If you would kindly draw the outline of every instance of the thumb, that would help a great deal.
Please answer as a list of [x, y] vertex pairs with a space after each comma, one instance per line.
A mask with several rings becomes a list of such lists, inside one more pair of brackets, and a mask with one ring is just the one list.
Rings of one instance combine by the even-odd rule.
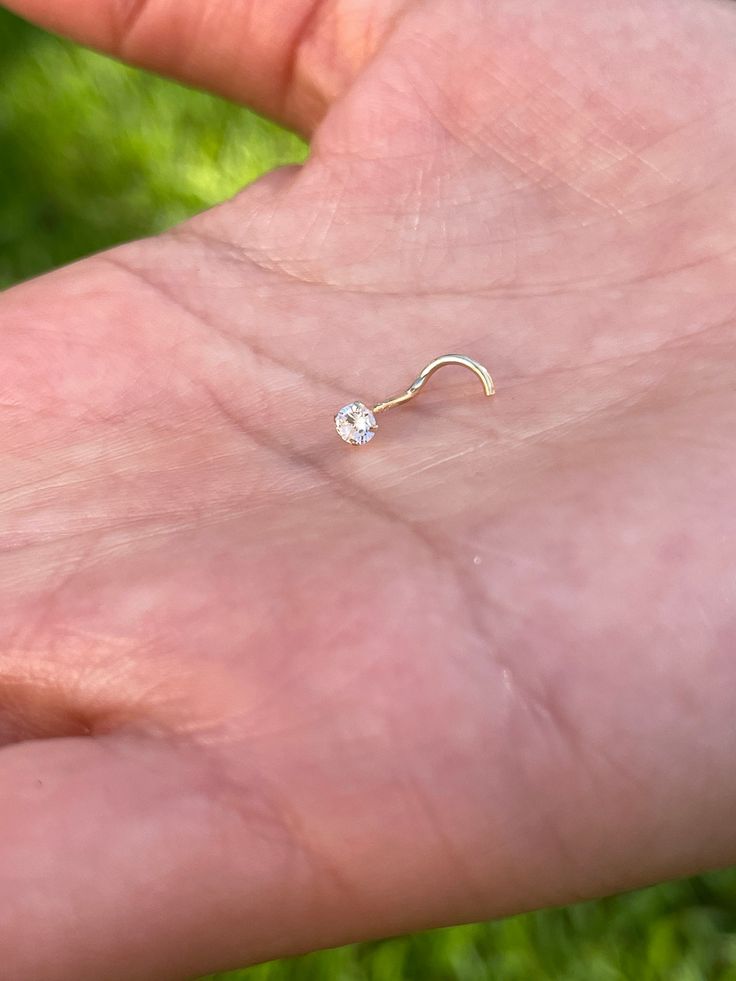
[[[181, 979], [205, 973], [217, 958], [231, 964], [246, 957], [232, 945], [242, 942], [242, 908], [232, 895], [238, 891], [221, 871], [215, 873], [217, 843], [228, 836], [227, 817], [212, 790], [212, 775], [188, 752], [160, 739], [118, 734], [33, 740], [0, 748], [0, 891], [3, 913], [0, 919], [0, 945], [3, 981], [67, 981], [71, 978], [103, 978], [109, 981]], [[261, 898], [269, 892], [266, 884], [251, 880], [247, 885]], [[257, 881], [258, 862], [248, 866]]]

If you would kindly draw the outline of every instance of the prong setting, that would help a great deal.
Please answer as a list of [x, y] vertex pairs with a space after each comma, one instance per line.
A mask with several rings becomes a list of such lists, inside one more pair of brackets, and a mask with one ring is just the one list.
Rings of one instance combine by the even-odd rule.
[[338, 435], [346, 442], [352, 445], [363, 445], [369, 442], [374, 436], [378, 426], [373, 411], [360, 401], [354, 401], [342, 407], [335, 415], [335, 424]]

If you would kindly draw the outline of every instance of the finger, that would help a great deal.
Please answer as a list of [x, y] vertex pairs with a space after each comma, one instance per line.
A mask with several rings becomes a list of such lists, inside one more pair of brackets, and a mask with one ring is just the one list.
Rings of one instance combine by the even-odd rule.
[[9, 0], [7, 7], [47, 28], [131, 62], [207, 88], [247, 104], [289, 126], [307, 134], [375, 50], [405, 0], [362, 0], [346, 4], [338, 0], [131, 0], [80, 0], [71, 5], [63, 0]]

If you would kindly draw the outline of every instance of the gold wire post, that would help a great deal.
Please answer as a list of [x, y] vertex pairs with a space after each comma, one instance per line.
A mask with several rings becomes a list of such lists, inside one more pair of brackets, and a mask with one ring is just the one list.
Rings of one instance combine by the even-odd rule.
[[485, 395], [491, 397], [495, 392], [494, 383], [487, 369], [474, 360], [466, 356], [454, 354], [449, 354], [438, 357], [427, 365], [412, 384], [404, 393], [373, 406], [373, 413], [379, 413], [409, 401], [415, 397], [421, 390], [430, 376], [444, 365], [459, 365], [468, 368], [478, 376], [482, 383]]
[[486, 396], [493, 396], [495, 391], [493, 381], [488, 370], [474, 360], [464, 355], [449, 354], [437, 358], [428, 364], [405, 392], [393, 398], [377, 404], [371, 409], [361, 401], [354, 401], [342, 407], [335, 415], [336, 430], [341, 439], [352, 445], [363, 445], [372, 440], [379, 426], [374, 415], [407, 402], [416, 396], [421, 390], [430, 376], [441, 367], [445, 365], [458, 365], [470, 369], [481, 381]]

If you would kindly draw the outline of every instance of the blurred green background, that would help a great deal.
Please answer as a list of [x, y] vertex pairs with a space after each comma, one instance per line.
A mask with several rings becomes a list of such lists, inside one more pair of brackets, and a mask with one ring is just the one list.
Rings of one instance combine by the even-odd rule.
[[[122, 66], [54, 38], [0, 10], [0, 287], [124, 240], [156, 232], [229, 195], [272, 165], [301, 160], [306, 152], [299, 140], [237, 107]], [[528, 981], [736, 981], [736, 869], [601, 901], [511, 918], [504, 921], [438, 931], [382, 942], [358, 945], [217, 976], [218, 981]]]

